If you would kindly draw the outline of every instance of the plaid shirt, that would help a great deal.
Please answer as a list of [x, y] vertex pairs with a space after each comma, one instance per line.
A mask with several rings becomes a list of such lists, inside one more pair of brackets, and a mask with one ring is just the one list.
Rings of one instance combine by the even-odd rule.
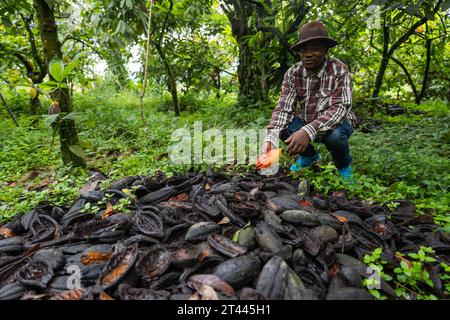
[[[313, 143], [318, 135], [334, 129], [346, 120], [354, 127], [356, 124], [356, 118], [354, 114], [351, 110], [352, 100], [352, 86], [348, 67], [342, 62], [335, 58], [326, 58], [324, 65], [318, 72], [308, 72], [303, 66], [301, 62], [294, 64], [285, 74], [280, 98], [278, 103], [273, 112], [271, 121], [267, 128], [267, 134], [265, 140], [271, 142], [274, 146], [278, 146], [278, 139], [280, 131], [287, 128], [296, 113], [306, 125], [302, 128], [308, 135]], [[294, 110], [298, 103], [300, 107], [298, 111]]]

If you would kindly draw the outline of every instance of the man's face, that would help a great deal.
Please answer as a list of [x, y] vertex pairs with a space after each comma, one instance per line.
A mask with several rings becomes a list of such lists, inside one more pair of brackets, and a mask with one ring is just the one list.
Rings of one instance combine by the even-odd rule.
[[318, 39], [309, 41], [302, 45], [299, 49], [300, 60], [303, 64], [305, 68], [310, 71], [317, 69], [322, 66], [326, 56], [328, 49], [327, 45], [325, 44], [323, 40]]

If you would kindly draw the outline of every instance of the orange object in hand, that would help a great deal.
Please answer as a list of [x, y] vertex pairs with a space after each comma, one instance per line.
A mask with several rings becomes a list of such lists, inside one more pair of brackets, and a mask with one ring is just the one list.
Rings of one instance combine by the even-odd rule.
[[273, 149], [262, 155], [257, 159], [256, 164], [257, 169], [267, 168], [268, 167], [272, 164], [278, 162], [281, 155], [281, 148], [277, 148], [279, 149]]

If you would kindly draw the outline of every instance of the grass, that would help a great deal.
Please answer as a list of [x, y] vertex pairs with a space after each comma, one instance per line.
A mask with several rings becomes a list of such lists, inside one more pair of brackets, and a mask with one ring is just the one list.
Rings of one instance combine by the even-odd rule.
[[[143, 126], [140, 118], [137, 95], [131, 92], [110, 93], [115, 90], [107, 86], [100, 86], [86, 93], [75, 95], [74, 108], [81, 143], [86, 152], [88, 167], [106, 173], [111, 180], [130, 175], [151, 175], [158, 170], [172, 172], [185, 169], [174, 165], [166, 158], [157, 159], [166, 151], [171, 142], [171, 133], [178, 128], [192, 129], [193, 121], [202, 121], [203, 128], [263, 128], [270, 118], [272, 107], [252, 110], [242, 110], [235, 106], [235, 97], [229, 96], [218, 99], [214, 97], [191, 96], [182, 100], [185, 110], [180, 117], [174, 117], [173, 112], [167, 109], [170, 101], [169, 96], [150, 96], [145, 99], [145, 110], [149, 127]], [[450, 226], [448, 214], [450, 201], [448, 191], [450, 166], [448, 141], [450, 137], [448, 107], [444, 102], [432, 101], [419, 106], [405, 104], [409, 114], [389, 117], [381, 113], [374, 115], [382, 121], [381, 129], [372, 133], [363, 133], [356, 130], [350, 140], [353, 159], [353, 166], [358, 183], [355, 187], [348, 189], [351, 195], [382, 202], [400, 198], [411, 199], [422, 212], [428, 212], [434, 215], [437, 222]], [[35, 129], [31, 125], [32, 118], [19, 113], [20, 128], [15, 128], [5, 112], [0, 114], [0, 220], [5, 220], [18, 213], [28, 211], [42, 201], [68, 205], [77, 197], [79, 189], [89, 181], [89, 172], [62, 165], [60, 158], [58, 140], [51, 148], [52, 130], [40, 120]], [[307, 177], [320, 191], [328, 193], [337, 188], [342, 188], [328, 152], [320, 145], [324, 159], [320, 171], [306, 170], [299, 178]], [[34, 171], [36, 176], [26, 176]]]

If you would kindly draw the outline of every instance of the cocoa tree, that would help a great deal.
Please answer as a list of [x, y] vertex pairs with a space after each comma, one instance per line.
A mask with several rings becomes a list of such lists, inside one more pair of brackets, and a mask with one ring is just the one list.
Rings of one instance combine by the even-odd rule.
[[[36, 13], [43, 49], [45, 60], [46, 69], [48, 70], [50, 61], [55, 58], [63, 58], [60, 42], [58, 38], [58, 30], [55, 19], [55, 7], [45, 0], [33, 0], [33, 7]], [[74, 120], [69, 118], [62, 118], [58, 131], [60, 138], [60, 146], [62, 157], [64, 163], [71, 163], [76, 166], [85, 167], [85, 162], [81, 147], [79, 145], [79, 140], [77, 131]], [[67, 85], [59, 88], [52, 92], [52, 99], [58, 103], [61, 113], [68, 114], [71, 112], [71, 99]], [[51, 74], [49, 79], [54, 80]], [[66, 82], [63, 80], [63, 84]]]

